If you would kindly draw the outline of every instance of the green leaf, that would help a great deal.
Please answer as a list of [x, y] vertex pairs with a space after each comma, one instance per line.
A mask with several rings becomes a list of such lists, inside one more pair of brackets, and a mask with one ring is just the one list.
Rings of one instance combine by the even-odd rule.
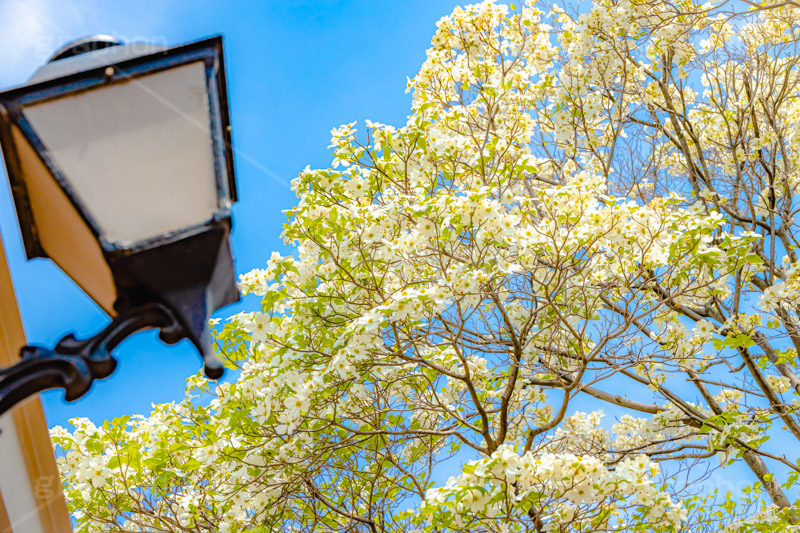
[[726, 338], [722, 345], [735, 349], [740, 348], [746, 349], [756, 344], [748, 335], [741, 334], [737, 334], [735, 338]]
[[202, 463], [198, 460], [194, 458], [191, 458], [180, 466], [185, 471], [194, 471], [198, 469], [202, 466]]

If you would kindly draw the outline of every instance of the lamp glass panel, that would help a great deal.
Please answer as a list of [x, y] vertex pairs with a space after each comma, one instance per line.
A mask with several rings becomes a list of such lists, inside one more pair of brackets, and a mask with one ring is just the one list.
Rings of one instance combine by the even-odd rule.
[[196, 62], [29, 106], [23, 111], [48, 153], [108, 241], [123, 247], [183, 230], [211, 220], [219, 205], [205, 68], [204, 62]]

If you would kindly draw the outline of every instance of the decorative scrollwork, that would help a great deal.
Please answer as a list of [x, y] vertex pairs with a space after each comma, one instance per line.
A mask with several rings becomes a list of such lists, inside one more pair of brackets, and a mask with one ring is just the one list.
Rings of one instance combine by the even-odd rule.
[[27, 346], [21, 349], [22, 360], [13, 366], [0, 369], [0, 416], [25, 398], [47, 389], [60, 388], [65, 389], [65, 399], [71, 401], [83, 396], [90, 388], [94, 380], [106, 378], [115, 370], [117, 362], [110, 352], [128, 336], [142, 329], [153, 327], [166, 329], [175, 326], [175, 316], [164, 306], [157, 303], [150, 303], [120, 312], [102, 331], [87, 340], [78, 340], [71, 334], [63, 338], [52, 350], [34, 346]]

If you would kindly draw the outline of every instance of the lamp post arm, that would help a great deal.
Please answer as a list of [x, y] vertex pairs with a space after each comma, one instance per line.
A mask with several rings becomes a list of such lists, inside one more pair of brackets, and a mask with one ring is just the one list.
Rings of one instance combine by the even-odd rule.
[[65, 390], [65, 400], [71, 401], [83, 396], [90, 388], [94, 380], [108, 377], [116, 369], [117, 362], [110, 352], [128, 336], [140, 330], [151, 327], [162, 328], [170, 326], [174, 321], [173, 314], [161, 304], [150, 303], [121, 312], [101, 331], [89, 339], [77, 340], [71, 333], [59, 341], [54, 349], [32, 346], [26, 346], [21, 349], [22, 360], [14, 365], [0, 369], [0, 416], [21, 401], [32, 395], [48, 389], [61, 388]]

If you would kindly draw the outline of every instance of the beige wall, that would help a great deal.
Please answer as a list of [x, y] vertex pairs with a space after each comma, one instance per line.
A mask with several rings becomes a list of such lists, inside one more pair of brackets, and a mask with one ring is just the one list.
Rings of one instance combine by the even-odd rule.
[[[35, 396], [18, 405], [0, 419], [0, 533], [68, 533], [72, 530], [58, 475], [46, 422], [39, 398]], [[19, 349], [26, 343], [3, 247], [0, 240], [0, 367], [11, 365], [18, 360]]]

